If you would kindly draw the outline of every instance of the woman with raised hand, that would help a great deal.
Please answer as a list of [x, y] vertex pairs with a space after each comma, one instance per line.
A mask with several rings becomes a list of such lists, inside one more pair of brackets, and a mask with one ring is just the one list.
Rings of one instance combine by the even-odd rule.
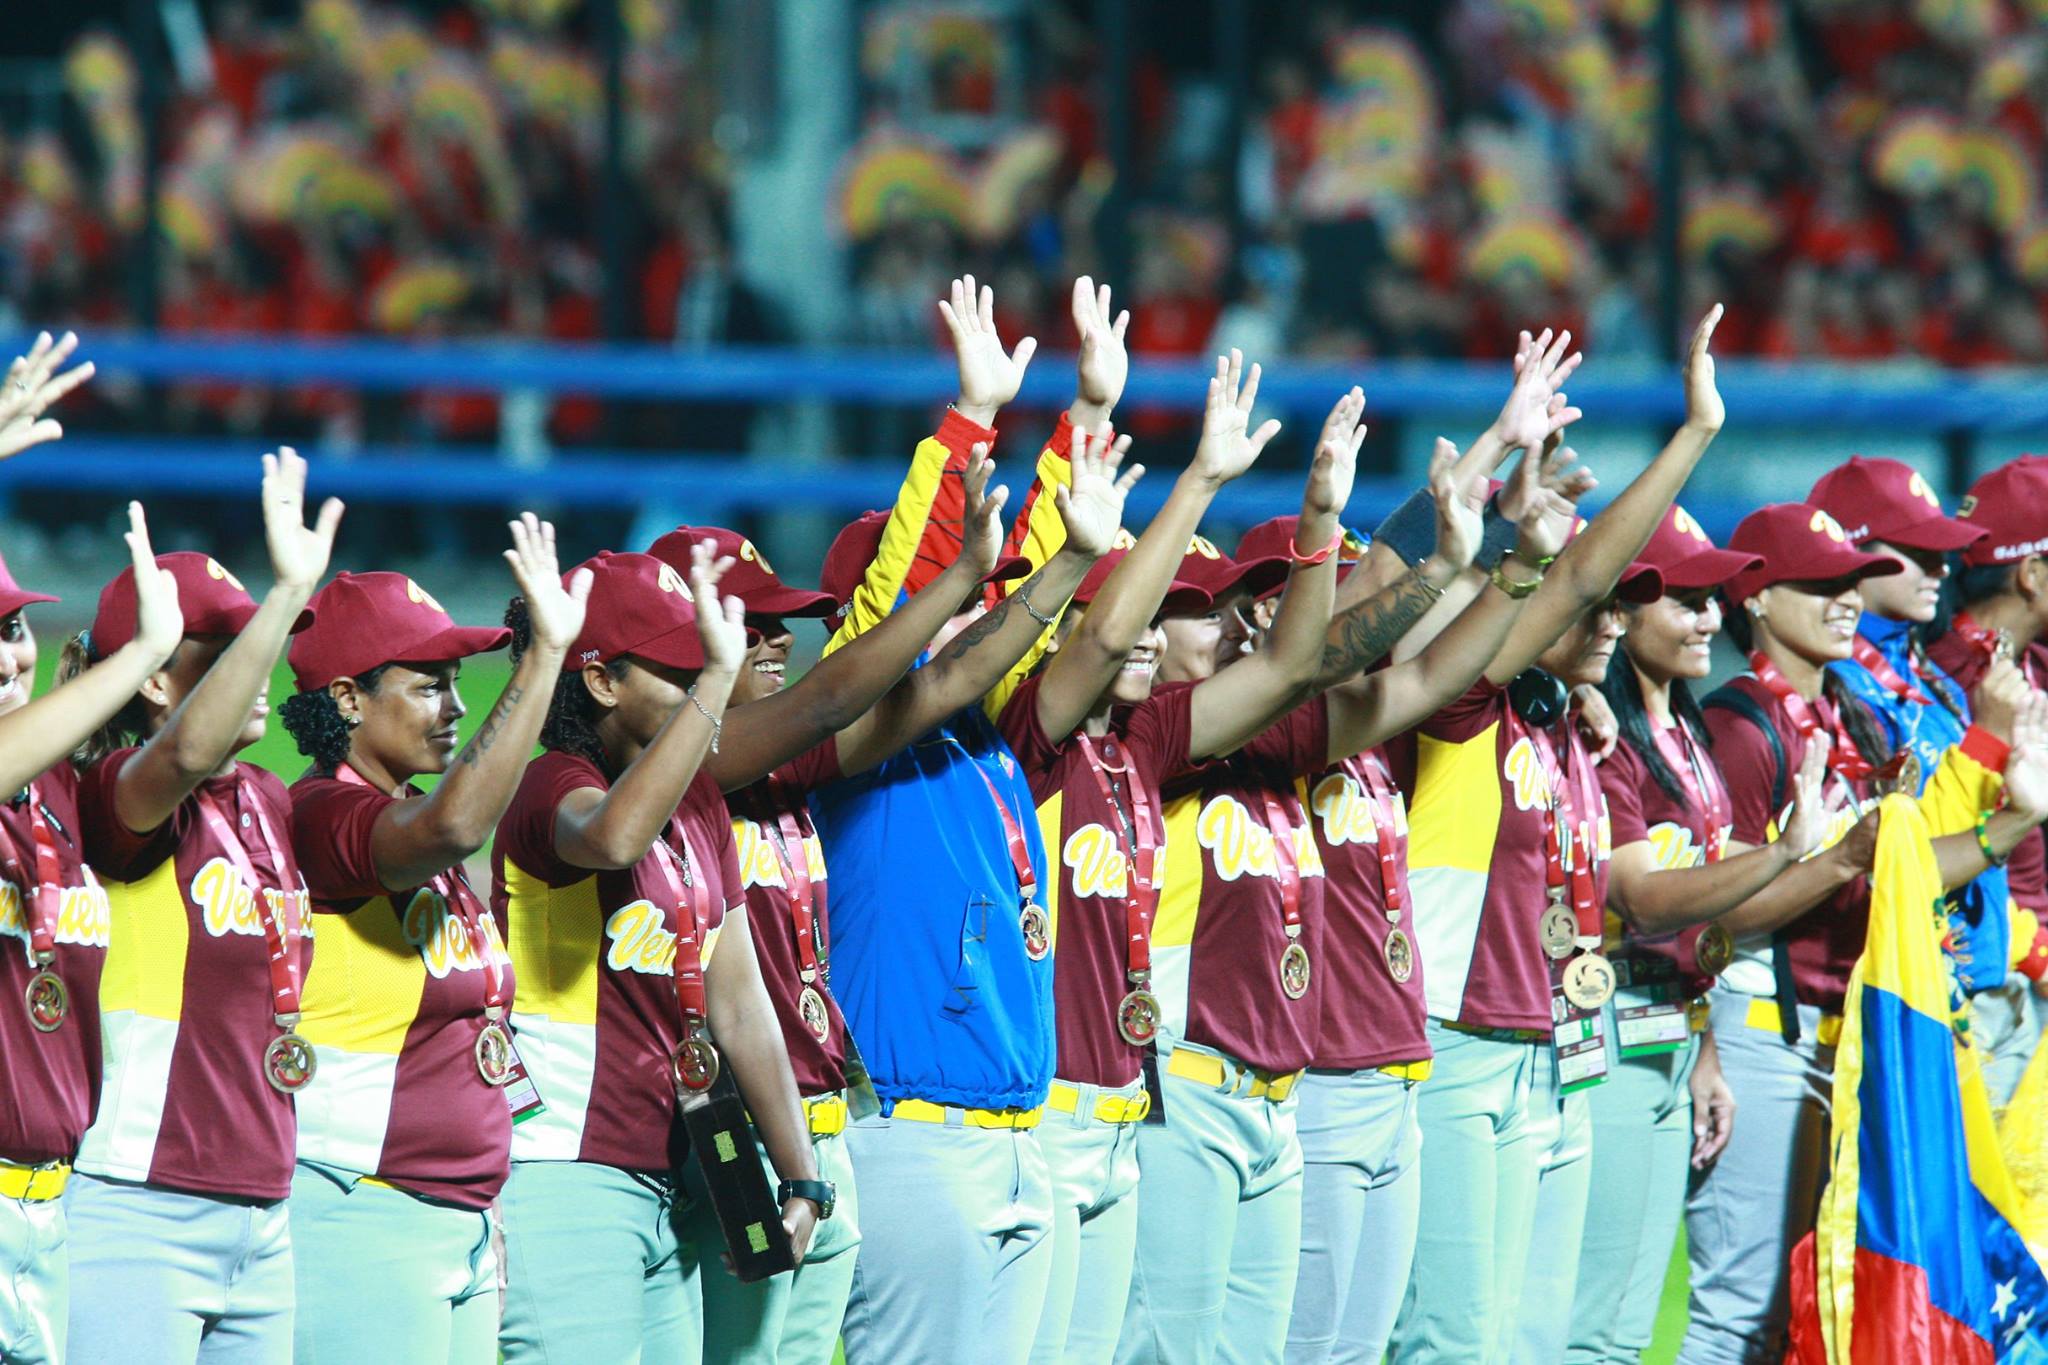
[[[567, 1348], [594, 1359], [695, 1359], [702, 1336], [698, 1254], [678, 1242], [673, 1144], [680, 1101], [714, 1081], [717, 1070], [691, 1071], [687, 1051], [709, 1044], [737, 1082], [780, 1177], [783, 1224], [800, 1265], [827, 1200], [816, 1193], [817, 1170], [778, 1022], [744, 927], [745, 908], [727, 807], [703, 760], [720, 745], [729, 696], [749, 651], [741, 601], [719, 596], [719, 579], [732, 565], [703, 540], [694, 548], [687, 585], [672, 566], [649, 555], [602, 553], [573, 573], [591, 578], [585, 620], [540, 733], [545, 752], [530, 765], [497, 831], [493, 898], [530, 1006], [511, 1016], [541, 1109], [513, 1132], [512, 1174], [502, 1195], [509, 1290], [500, 1341], [506, 1361], [550, 1360]], [[529, 626], [516, 602], [512, 611], [515, 658], [524, 657]], [[720, 1160], [716, 1153], [694, 1152], [693, 1167]]]
[[[291, 845], [314, 903], [317, 950], [304, 987], [301, 1030], [316, 1059], [316, 1080], [298, 1094], [299, 1144], [290, 1210], [298, 1295], [294, 1359], [307, 1365], [325, 1361], [491, 1362], [497, 1358], [498, 1276], [489, 1209], [506, 1181], [512, 1118], [534, 1104], [507, 1026], [515, 978], [495, 921], [466, 879], [461, 862], [485, 844], [513, 796], [538, 736], [569, 647], [582, 629], [590, 576], [560, 577], [552, 526], [527, 514], [511, 526], [514, 548], [505, 553], [532, 620], [533, 642], [470, 743], [458, 749], [460, 659], [505, 645], [506, 629], [459, 627], [420, 585], [398, 573], [339, 574], [311, 600], [316, 619], [287, 652], [299, 691], [282, 705], [283, 721], [314, 766], [292, 787]], [[441, 777], [429, 795], [412, 784], [422, 774]]]
[[1509, 589], [1530, 599], [1476, 684], [1417, 728], [1409, 848], [1416, 945], [1424, 962], [1433, 1075], [1418, 1093], [1424, 1207], [1408, 1294], [1393, 1334], [1399, 1361], [1555, 1361], [1563, 1354], [1588, 1192], [1590, 1121], [1581, 1089], [1600, 1077], [1598, 1049], [1558, 1050], [1552, 1023], [1601, 1017], [1600, 909], [1608, 852], [1606, 817], [1593, 762], [1566, 713], [1569, 686], [1600, 681], [1620, 632], [1616, 594], [1648, 599], [1662, 592], [1655, 571], [1633, 562], [1723, 422], [1708, 346], [1719, 308], [1695, 330], [1685, 368], [1687, 420], [1655, 460], [1579, 533], [1551, 567]]
[[22, 609], [58, 599], [22, 589], [0, 563], [0, 789], [12, 794], [0, 802], [0, 936], [19, 941], [0, 954], [0, 1193], [0, 1265], [7, 1273], [0, 1299], [0, 1359], [39, 1363], [65, 1360], [69, 1313], [66, 1213], [62, 1200], [78, 1145], [92, 1119], [101, 1077], [100, 979], [110, 937], [107, 895], [86, 862], [78, 808], [78, 776], [69, 754], [119, 711], [178, 648], [183, 626], [176, 581], [157, 567], [140, 504], [130, 503], [127, 542], [137, 587], [134, 637], [84, 676], [31, 701], [39, 648]]
[[[1854, 551], [1843, 528], [1816, 506], [1797, 503], [1766, 506], [1743, 519], [1729, 539], [1729, 549], [1762, 557], [1763, 567], [1737, 573], [1725, 584], [1730, 637], [1747, 655], [1751, 669], [1708, 698], [1703, 709], [1733, 811], [1729, 858], [1780, 837], [1798, 756], [1810, 742], [1824, 753], [1822, 850], [1789, 868], [1721, 919], [1735, 950], [1711, 995], [1710, 1020], [1721, 1068], [1742, 1116], [1716, 1162], [1693, 1186], [1686, 1213], [1692, 1276], [1691, 1317], [1681, 1358], [1716, 1363], [1772, 1358], [1781, 1353], [1788, 1312], [1787, 1266], [1792, 1247], [1814, 1223], [1825, 1162], [1835, 1044], [1851, 971], [1864, 945], [1880, 780], [1899, 784], [1882, 729], [1829, 665], [1852, 656], [1865, 579], [1899, 573], [1895, 559]], [[1975, 722], [1920, 791], [1945, 889], [1954, 889], [2005, 858], [2044, 814], [2014, 805], [1994, 810], [2015, 719], [2032, 694], [2010, 663], [1994, 666], [1974, 696]]]
[[1793, 803], [1784, 838], [1736, 857], [1728, 854], [1732, 815], [1727, 786], [1690, 684], [1706, 677], [1722, 620], [1715, 589], [1735, 575], [1764, 567], [1762, 557], [1716, 548], [1684, 508], [1673, 505], [1638, 559], [1659, 571], [1665, 593], [1653, 602], [1624, 606], [1625, 640], [1601, 687], [1618, 724], [1619, 740], [1598, 769], [1613, 831], [1603, 948], [1615, 966], [1617, 989], [1604, 1018], [1609, 1079], [1589, 1092], [1599, 1217], [1589, 1217], [1583, 1237], [1567, 1361], [1634, 1362], [1650, 1340], [1691, 1171], [1709, 1168], [1729, 1139], [1737, 1108], [1720, 1070], [1714, 1034], [1707, 1029], [1708, 990], [1732, 958], [1733, 938], [1719, 920], [1819, 846], [1825, 750], [1809, 743], [1789, 794]]
[[[308, 1046], [295, 1030], [310, 933], [308, 897], [287, 843], [290, 803], [278, 778], [235, 757], [265, 734], [271, 673], [291, 634], [311, 623], [304, 609], [327, 565], [342, 504], [329, 500], [311, 529], [304, 524], [305, 463], [288, 448], [263, 458], [261, 508], [274, 581], [260, 606], [224, 567], [201, 553], [164, 554], [155, 564], [178, 583], [185, 638], [115, 717], [78, 749], [80, 832], [111, 899], [110, 945], [100, 983], [104, 1075], [98, 1112], [81, 1145], [67, 1202], [73, 1282], [71, 1349], [78, 1360], [283, 1358], [291, 1353], [294, 1288], [287, 1212], [295, 1150], [294, 1093], [313, 1080]], [[119, 651], [139, 633], [138, 577], [131, 567], [106, 586], [91, 625], [66, 647], [61, 674], [75, 678]]]
[[35, 445], [62, 438], [62, 425], [44, 415], [53, 404], [93, 376], [96, 368], [90, 360], [61, 373], [57, 372], [78, 346], [77, 334], [68, 331], [55, 341], [47, 331], [40, 333], [29, 352], [13, 361], [0, 384], [0, 460], [12, 457]]

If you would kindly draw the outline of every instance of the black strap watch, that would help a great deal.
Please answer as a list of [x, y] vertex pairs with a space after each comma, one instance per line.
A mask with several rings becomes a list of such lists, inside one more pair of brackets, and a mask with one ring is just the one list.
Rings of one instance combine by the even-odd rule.
[[829, 1220], [833, 1215], [836, 1204], [836, 1187], [833, 1182], [822, 1180], [785, 1180], [780, 1183], [777, 1193], [777, 1204], [784, 1204], [794, 1198], [808, 1199], [817, 1206], [819, 1221]]

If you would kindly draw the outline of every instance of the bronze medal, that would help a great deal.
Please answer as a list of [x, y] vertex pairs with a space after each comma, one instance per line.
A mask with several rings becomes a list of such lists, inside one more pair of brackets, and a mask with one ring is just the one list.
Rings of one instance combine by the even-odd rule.
[[1575, 957], [1563, 970], [1563, 989], [1567, 999], [1580, 1010], [1594, 1010], [1605, 1004], [1615, 994], [1615, 974], [1611, 963], [1599, 953], [1588, 952]]
[[1552, 900], [1543, 913], [1540, 923], [1540, 935], [1543, 949], [1550, 958], [1559, 960], [1569, 957], [1575, 949], [1578, 931], [1576, 917], [1560, 898]]
[[477, 1037], [475, 1045], [475, 1058], [479, 1074], [488, 1086], [501, 1087], [510, 1079], [512, 1050], [510, 1037], [498, 1022], [492, 1020], [487, 1022]]
[[798, 1012], [804, 1023], [814, 1037], [821, 1042], [827, 1041], [830, 1030], [829, 1016], [823, 996], [813, 986], [805, 985], [800, 992], [798, 1000]]
[[310, 1044], [302, 1036], [288, 1031], [270, 1042], [264, 1053], [263, 1066], [265, 1078], [273, 1088], [284, 1094], [292, 1094], [305, 1087], [314, 1076], [317, 1064], [315, 1054]]
[[1146, 1047], [1156, 1038], [1161, 1011], [1160, 1001], [1148, 989], [1136, 988], [1127, 993], [1119, 1003], [1117, 1017], [1119, 1032], [1126, 1042], [1135, 1047]]
[[1026, 956], [1033, 961], [1042, 961], [1048, 956], [1050, 949], [1049, 918], [1044, 908], [1033, 901], [1025, 905], [1020, 913], [1020, 924]]
[[1310, 978], [1311, 962], [1305, 948], [1297, 942], [1290, 942], [1279, 959], [1279, 975], [1283, 990], [1290, 999], [1301, 999], [1307, 992]]
[[2011, 662], [2015, 656], [2015, 644], [2012, 636], [2006, 628], [2001, 627], [1995, 631], [1992, 658], [1994, 662]]
[[696, 1031], [682, 1041], [671, 1056], [671, 1075], [679, 1099], [687, 1099], [708, 1090], [717, 1079], [722, 1064], [716, 1047], [704, 1033]]
[[69, 1006], [68, 990], [61, 978], [45, 968], [36, 972], [29, 982], [25, 994], [28, 1013], [34, 1027], [41, 1032], [53, 1032], [61, 1026], [68, 1014]]
[[1702, 931], [1695, 942], [1693, 951], [1697, 968], [1705, 975], [1717, 977], [1731, 964], [1734, 956], [1733, 936], [1719, 923], [1710, 923]]
[[1410, 980], [1414, 973], [1414, 952], [1412, 942], [1403, 930], [1392, 928], [1384, 945], [1384, 954], [1391, 977], [1397, 983], [1404, 984]]

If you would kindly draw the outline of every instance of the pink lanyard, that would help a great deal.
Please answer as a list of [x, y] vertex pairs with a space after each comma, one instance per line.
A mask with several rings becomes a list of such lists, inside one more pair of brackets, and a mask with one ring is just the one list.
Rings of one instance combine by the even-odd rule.
[[1282, 802], [1268, 786], [1260, 791], [1274, 843], [1275, 870], [1282, 894], [1283, 929], [1288, 940], [1298, 940], [1302, 932], [1300, 906], [1300, 879], [1292, 827]]
[[[1077, 737], [1100, 793], [1116, 815], [1121, 828], [1120, 839], [1129, 853], [1125, 914], [1127, 942], [1127, 977], [1135, 983], [1148, 979], [1150, 969], [1150, 935], [1160, 893], [1155, 873], [1159, 845], [1152, 818], [1151, 804], [1142, 780], [1128, 761], [1122, 768], [1110, 769], [1086, 734]], [[1113, 771], [1126, 776], [1133, 811], [1129, 817], [1116, 797], [1109, 774]]]
[[796, 813], [798, 801], [785, 792], [783, 784], [770, 780], [769, 791], [776, 811], [769, 842], [784, 873], [792, 930], [798, 955], [800, 980], [808, 986], [817, 975], [819, 964], [818, 918], [817, 909], [818, 889], [810, 878], [807, 836]]
[[33, 962], [39, 967], [47, 968], [55, 958], [55, 933], [60, 915], [62, 898], [61, 864], [54, 837], [44, 814], [41, 793], [33, 780], [27, 787], [26, 806], [31, 835], [34, 876], [30, 876], [17, 851], [8, 861], [13, 864], [24, 894]]
[[1833, 706], [1823, 697], [1810, 704], [1792, 686], [1763, 652], [1757, 651], [1750, 655], [1751, 668], [1756, 677], [1778, 700], [1800, 734], [1809, 739], [1818, 731], [1825, 730], [1831, 742], [1829, 766], [1839, 777], [1852, 781], [1870, 777], [1875, 770], [1854, 746]]
[[674, 974], [685, 1038], [692, 1036], [708, 1017], [708, 1003], [704, 975], [702, 944], [708, 934], [709, 892], [695, 872], [689, 841], [680, 821], [672, 817], [665, 835], [656, 838], [652, 846], [656, 869], [667, 887], [675, 906], [677, 923]]
[[1403, 873], [1404, 861], [1394, 820], [1394, 799], [1392, 787], [1371, 754], [1360, 754], [1358, 766], [1363, 770], [1369, 799], [1370, 814], [1375, 830], [1382, 881], [1383, 905], [1390, 921], [1398, 923], [1406, 902], [1406, 885]]
[[194, 792], [199, 811], [217, 846], [228, 856], [251, 894], [263, 924], [269, 956], [269, 970], [274, 1014], [279, 1024], [288, 1029], [296, 1024], [300, 1011], [302, 987], [302, 961], [291, 940], [303, 927], [294, 912], [287, 923], [285, 908], [291, 905], [289, 888], [284, 886], [285, 868], [281, 846], [261, 802], [254, 798], [248, 783], [238, 776], [235, 782], [236, 802], [261, 838], [281, 895], [276, 906], [264, 894], [266, 883], [257, 872], [240, 837], [215, 797], [204, 791]]

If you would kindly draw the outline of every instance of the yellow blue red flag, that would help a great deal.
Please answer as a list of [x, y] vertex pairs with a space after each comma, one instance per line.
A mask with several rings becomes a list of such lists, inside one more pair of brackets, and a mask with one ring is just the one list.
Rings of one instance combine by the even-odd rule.
[[2002, 1155], [1976, 1053], [1953, 1025], [1963, 1001], [1942, 950], [1942, 888], [1925, 818], [1911, 800], [1894, 795], [1883, 802], [1866, 948], [1851, 977], [1834, 1073], [1831, 1169], [1816, 1228], [1793, 1252], [1791, 1362], [1801, 1365], [2031, 1365], [2048, 1361], [2048, 1277], [2039, 1252], [2020, 1236], [2027, 1217]]

